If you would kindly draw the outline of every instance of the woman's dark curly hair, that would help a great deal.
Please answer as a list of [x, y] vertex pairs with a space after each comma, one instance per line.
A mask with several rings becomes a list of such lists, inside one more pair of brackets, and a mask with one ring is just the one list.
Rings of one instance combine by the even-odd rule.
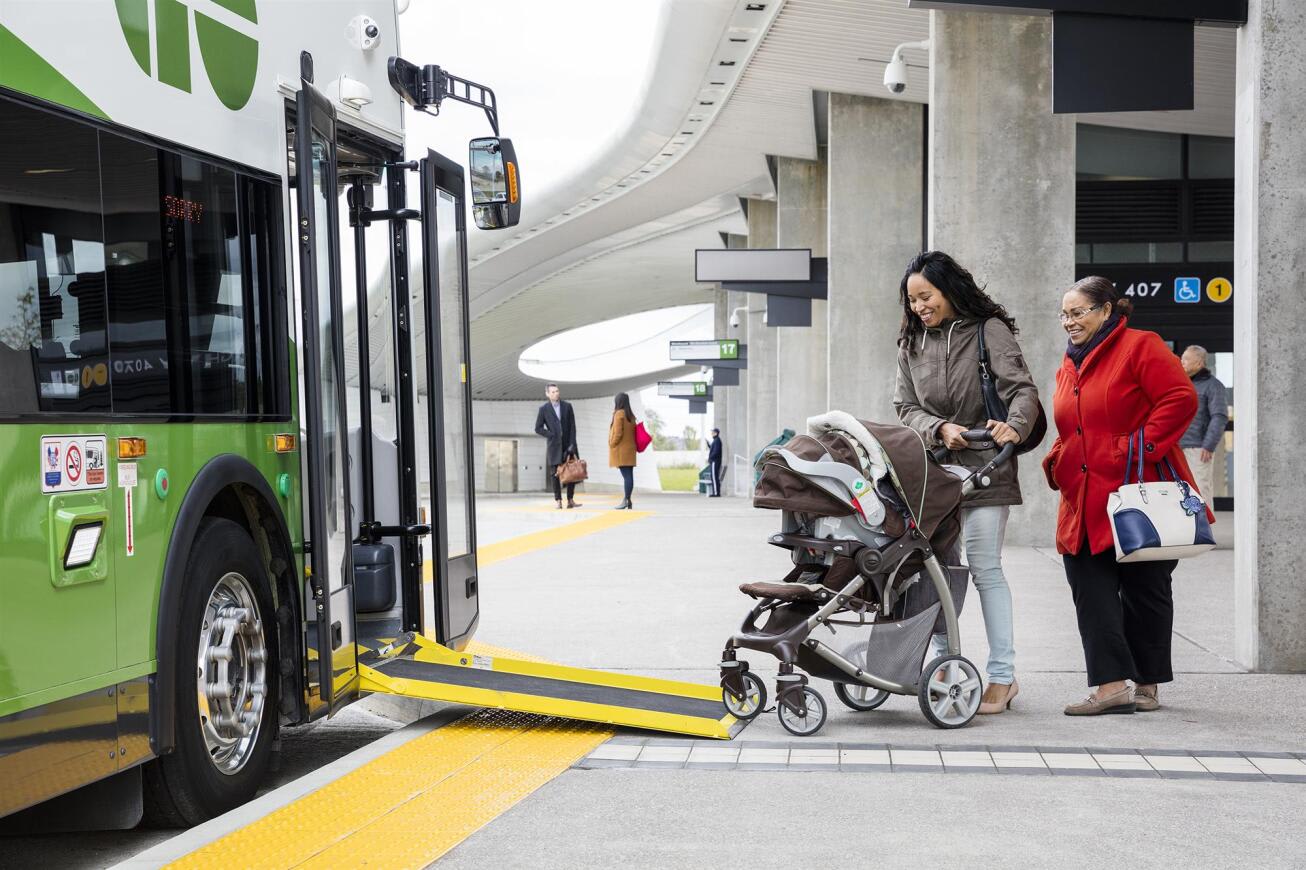
[[900, 298], [904, 313], [901, 323], [898, 345], [907, 347], [925, 331], [924, 324], [912, 310], [908, 296], [908, 280], [914, 274], [920, 274], [942, 293], [952, 306], [959, 318], [969, 320], [999, 319], [1016, 335], [1017, 329], [1015, 321], [1000, 304], [996, 303], [976, 282], [971, 273], [961, 266], [949, 255], [940, 251], [925, 251], [915, 256], [908, 265], [900, 284]]

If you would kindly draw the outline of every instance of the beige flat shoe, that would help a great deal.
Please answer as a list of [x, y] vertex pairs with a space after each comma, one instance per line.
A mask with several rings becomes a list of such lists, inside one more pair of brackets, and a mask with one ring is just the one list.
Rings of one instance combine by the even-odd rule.
[[1066, 716], [1087, 716], [1107, 714], [1131, 714], [1135, 712], [1136, 705], [1133, 693], [1129, 686], [1112, 694], [1099, 699], [1091, 696], [1080, 702], [1068, 705], [1063, 709]]
[[990, 683], [985, 690], [977, 713], [987, 715], [1002, 713], [1011, 707], [1012, 702], [1019, 692], [1018, 683], [1013, 679], [1012, 683], [1008, 685], [997, 683]]
[[1134, 686], [1134, 699], [1137, 712], [1152, 712], [1160, 709], [1159, 698], [1159, 689], [1154, 689], [1150, 691]]

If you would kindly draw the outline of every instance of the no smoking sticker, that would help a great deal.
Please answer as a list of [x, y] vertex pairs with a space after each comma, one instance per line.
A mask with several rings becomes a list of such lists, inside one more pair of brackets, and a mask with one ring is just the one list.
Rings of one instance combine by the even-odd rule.
[[40, 473], [43, 493], [69, 492], [104, 489], [107, 485], [106, 472], [107, 438], [103, 435], [59, 435], [42, 437], [40, 445]]
[[1228, 279], [1221, 277], [1216, 277], [1209, 281], [1206, 286], [1206, 295], [1212, 301], [1218, 303], [1226, 302], [1232, 296], [1232, 284]]

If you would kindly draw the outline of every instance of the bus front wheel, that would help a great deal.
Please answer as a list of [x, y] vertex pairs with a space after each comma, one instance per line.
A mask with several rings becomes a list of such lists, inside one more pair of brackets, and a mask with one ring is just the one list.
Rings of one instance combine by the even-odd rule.
[[277, 719], [278, 659], [272, 601], [267, 571], [248, 532], [231, 520], [212, 518], [203, 521], [191, 550], [186, 569], [187, 584], [182, 594], [175, 683], [176, 735], [174, 752], [150, 762], [146, 770], [146, 815], [153, 823], [171, 826], [195, 825], [251, 800], [268, 767]]

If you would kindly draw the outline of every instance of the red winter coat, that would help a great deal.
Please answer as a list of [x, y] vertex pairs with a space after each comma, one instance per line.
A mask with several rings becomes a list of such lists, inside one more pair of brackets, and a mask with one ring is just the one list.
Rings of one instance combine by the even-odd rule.
[[1059, 553], [1079, 553], [1086, 536], [1093, 554], [1113, 550], [1113, 537], [1106, 510], [1108, 496], [1123, 484], [1130, 434], [1144, 427], [1144, 480], [1161, 480], [1156, 467], [1166, 457], [1184, 481], [1193, 479], [1178, 443], [1198, 410], [1197, 394], [1178, 358], [1155, 333], [1131, 329], [1124, 322], [1089, 353], [1078, 370], [1067, 356], [1057, 374], [1052, 412], [1059, 435], [1042, 463], [1050, 487], [1061, 492], [1057, 531], [1057, 546]]

